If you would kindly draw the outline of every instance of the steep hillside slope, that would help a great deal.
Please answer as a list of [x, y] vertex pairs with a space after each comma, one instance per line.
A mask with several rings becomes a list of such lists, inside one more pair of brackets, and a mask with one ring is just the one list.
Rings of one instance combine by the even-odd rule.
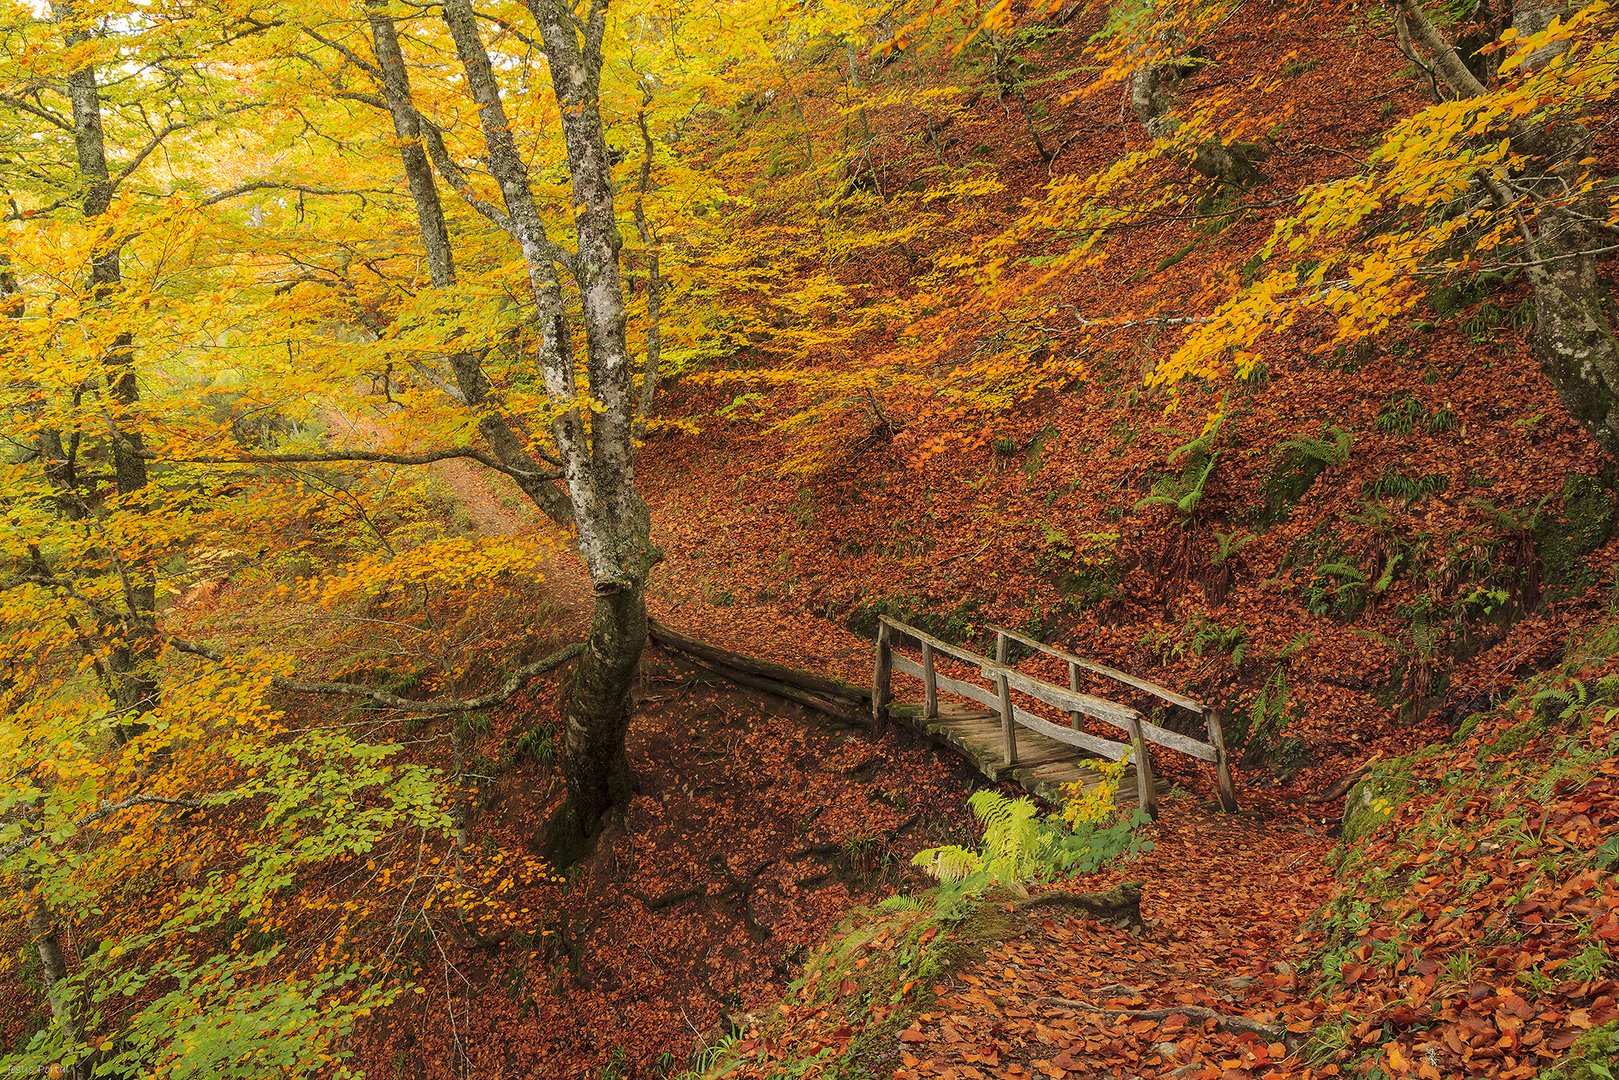
[[[1246, 121], [1266, 116], [1262, 183], [1222, 189], [1186, 167], [1153, 173], [1146, 186], [1171, 192], [1175, 206], [1133, 218], [1097, 241], [1105, 257], [1065, 276], [1042, 276], [1064, 237], [1020, 234], [999, 292], [951, 278], [952, 259], [1051, 202], [1062, 185], [1098, 175], [1151, 141], [1115, 97], [1092, 94], [1084, 44], [1102, 16], [1088, 9], [1011, 35], [1022, 99], [999, 88], [982, 39], [958, 54], [923, 51], [869, 71], [869, 166], [893, 182], [892, 207], [862, 188], [815, 203], [842, 235], [878, 237], [833, 255], [820, 225], [778, 252], [779, 232], [808, 215], [798, 174], [749, 189], [754, 208], [735, 218], [739, 237], [758, 232], [752, 263], [762, 274], [775, 258], [812, 259], [842, 293], [793, 322], [793, 292], [735, 288], [731, 360], [687, 373], [664, 406], [703, 435], [660, 434], [649, 446], [646, 475], [665, 530], [666, 578], [700, 586], [718, 607], [744, 602], [825, 617], [869, 636], [879, 612], [897, 613], [957, 639], [1000, 622], [1198, 693], [1230, 708], [1252, 781], [1316, 791], [1370, 754], [1418, 747], [1559, 655], [1565, 632], [1593, 618], [1615, 559], [1616, 493], [1612, 465], [1569, 418], [1528, 347], [1529, 288], [1510, 274], [1436, 280], [1422, 310], [1358, 345], [1328, 348], [1330, 325], [1296, 327], [1251, 378], [1183, 385], [1173, 398], [1142, 383], [1178, 337], [1169, 325], [1122, 327], [1106, 352], [1072, 344], [1065, 329], [998, 306], [1003, 293], [1083, 315], [1151, 311], [1165, 318], [1195, 312], [1208, 291], [1253, 273], [1270, 226], [1307, 184], [1354, 172], [1388, 127], [1426, 102], [1426, 82], [1399, 57], [1388, 18], [1354, 5], [1243, 6], [1209, 35], [1203, 64], [1177, 91], [1186, 110], [1242, 87], [1234, 106]], [[973, 404], [946, 379], [925, 392], [904, 373], [930, 378], [1027, 331], [1037, 379]], [[877, 223], [926, 196], [941, 161], [987, 179], [984, 194], [952, 219], [885, 243]], [[797, 76], [827, 93], [799, 100], [791, 127], [839, 145], [840, 101], [854, 101], [842, 60], [814, 53]], [[781, 101], [748, 115], [742, 139], [784, 138]], [[1048, 162], [1033, 154], [1020, 99], [1062, 151]], [[950, 116], [949, 137], [917, 133], [930, 108]]]
[[1490, 1077], [1599, 1080], [1619, 1064], [1619, 878], [1619, 725], [1619, 632], [1610, 622], [1557, 669], [1528, 682], [1498, 708], [1472, 716], [1456, 737], [1382, 766], [1353, 790], [1343, 840], [1323, 858], [1322, 842], [1285, 818], [1209, 821], [1181, 802], [1152, 832], [1159, 844], [1151, 854], [1074, 885], [1099, 888], [1123, 880], [1143, 881], [1145, 930], [1134, 935], [1050, 908], [1022, 915], [1000, 900], [940, 919], [936, 900], [922, 897], [914, 912], [861, 918], [810, 961], [787, 1001], [723, 1047], [706, 1077], [988, 1077], [1165, 1076], [1233, 1080], [1249, 1076]]

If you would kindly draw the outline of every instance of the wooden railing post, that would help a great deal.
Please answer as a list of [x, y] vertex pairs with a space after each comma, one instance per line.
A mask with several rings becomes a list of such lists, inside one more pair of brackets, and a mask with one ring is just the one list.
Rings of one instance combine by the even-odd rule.
[[937, 682], [935, 668], [935, 653], [931, 644], [925, 642], [921, 644], [924, 690], [924, 718], [928, 721], [936, 720], [938, 716]]
[[1215, 753], [1215, 766], [1219, 801], [1223, 812], [1234, 813], [1237, 809], [1235, 792], [1230, 770], [1227, 751], [1223, 735], [1223, 728], [1220, 710], [1211, 708], [1206, 711], [1206, 722], [1210, 743]]
[[878, 629], [874, 669], [872, 703], [873, 715], [873, 728], [879, 733], [885, 731], [888, 721], [891, 692], [892, 659], [891, 628], [886, 622], [881, 622]]
[[[1081, 689], [1081, 678], [1079, 665], [1070, 661], [1068, 665], [1069, 677], [1069, 687], [1072, 692], [1078, 693]], [[1075, 711], [1069, 713], [1071, 724], [1076, 729], [1080, 728], [1083, 722], [1082, 713]]]
[[[996, 677], [1003, 736], [1005, 766], [1010, 767], [1016, 763], [1017, 751], [1016, 722], [1009, 681], [1003, 673]], [[1009, 640], [1004, 632], [996, 631], [995, 659], [997, 664], [1006, 665], [1009, 648]]]
[[1156, 821], [1158, 814], [1158, 808], [1156, 800], [1156, 783], [1149, 746], [1144, 734], [1140, 714], [1133, 714], [1130, 720], [1130, 735], [1136, 775], [1138, 806]]
[[1005, 766], [1010, 767], [1016, 763], [1017, 753], [1016, 723], [1009, 682], [1004, 674], [996, 676], [1003, 735]]

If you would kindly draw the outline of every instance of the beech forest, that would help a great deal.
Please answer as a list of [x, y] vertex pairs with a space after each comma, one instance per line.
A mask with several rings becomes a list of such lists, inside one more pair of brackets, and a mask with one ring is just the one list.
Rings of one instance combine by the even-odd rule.
[[0, 0], [0, 1073], [10, 1077], [469, 1080], [1403, 1080], [1614, 1080], [1619, 1073], [1619, 6], [1589, 0]]

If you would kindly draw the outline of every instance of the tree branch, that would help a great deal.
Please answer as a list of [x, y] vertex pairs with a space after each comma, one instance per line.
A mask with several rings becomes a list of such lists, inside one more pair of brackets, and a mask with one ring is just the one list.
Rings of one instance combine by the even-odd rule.
[[1408, 20], [1411, 36], [1428, 50], [1440, 75], [1450, 89], [1460, 97], [1473, 97], [1487, 94], [1487, 89], [1466, 66], [1454, 48], [1423, 12], [1416, 0], [1396, 0], [1397, 9]]
[[[427, 465], [450, 459], [469, 459], [515, 479], [550, 481], [559, 478], [560, 473], [534, 472], [507, 465], [492, 456], [471, 448], [456, 448], [410, 454], [351, 450], [345, 451], [279, 454], [246, 454], [230, 456], [213, 456], [166, 457], [155, 453], [147, 454], [148, 459], [171, 463], [252, 465], [259, 464], [300, 464], [357, 462], [394, 464], [409, 466]], [[541, 458], [551, 461], [549, 456], [542, 453]]]
[[260, 107], [260, 103], [248, 102], [234, 105], [223, 110], [221, 114], [201, 117], [192, 120], [174, 121], [154, 133], [152, 137], [109, 181], [109, 190], [115, 190], [136, 171], [148, 156], [160, 147], [169, 135], [206, 123], [218, 121], [226, 116]]
[[258, 191], [267, 190], [290, 191], [305, 195], [326, 195], [331, 196], [352, 195], [360, 197], [363, 201], [366, 194], [395, 194], [387, 189], [364, 190], [327, 188], [309, 185], [266, 180], [260, 180], [247, 183], [224, 191], [210, 197], [199, 203], [199, 207], [212, 205]]
[[[519, 668], [492, 692], [468, 699], [412, 700], [361, 684], [327, 681], [306, 681], [271, 675], [272, 687], [290, 693], [327, 694], [366, 698], [390, 708], [417, 713], [448, 714], [477, 710], [500, 704], [511, 698], [535, 677], [565, 664], [583, 654], [585, 643], [579, 642], [567, 646], [538, 661]], [[175, 650], [223, 664], [227, 662], [225, 655], [206, 646], [171, 636], [165, 639]]]
[[[205, 800], [181, 799], [149, 795], [138, 795], [114, 802], [104, 802], [94, 811], [74, 821], [69, 827], [75, 831], [136, 805], [162, 805], [189, 808], [201, 808], [209, 804]], [[6, 859], [30, 846], [41, 837], [38, 832], [20, 838], [0, 848], [0, 860]]]

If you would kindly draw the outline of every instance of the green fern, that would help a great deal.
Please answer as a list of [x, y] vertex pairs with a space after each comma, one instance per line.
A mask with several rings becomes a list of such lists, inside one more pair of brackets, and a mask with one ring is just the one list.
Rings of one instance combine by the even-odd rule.
[[970, 797], [968, 805], [980, 823], [983, 834], [983, 849], [977, 852], [953, 845], [930, 849], [918, 853], [913, 862], [943, 884], [956, 885], [982, 880], [1016, 888], [1040, 875], [1042, 849], [1046, 842], [1040, 827], [1038, 810], [1028, 797], [1010, 799], [993, 790], [980, 790]]
[[1335, 427], [1328, 430], [1326, 439], [1309, 436], [1297, 436], [1283, 441], [1279, 447], [1297, 467], [1307, 462], [1316, 462], [1323, 466], [1341, 465], [1350, 457], [1351, 437], [1348, 431]]
[[1222, 532], [1217, 530], [1213, 534], [1217, 546], [1211, 557], [1211, 563], [1217, 567], [1222, 566], [1250, 543], [1258, 538], [1255, 534], [1242, 530], [1234, 530], [1230, 532]]
[[907, 912], [918, 912], [926, 909], [926, 904], [920, 899], [909, 894], [894, 894], [878, 902], [877, 907], [881, 910], [892, 913]]
[[1343, 464], [1350, 457], [1351, 437], [1348, 431], [1333, 426], [1323, 429], [1323, 436], [1299, 435], [1283, 440], [1278, 446], [1272, 470], [1263, 487], [1264, 507], [1260, 515], [1260, 523], [1267, 527], [1286, 519], [1291, 511], [1328, 468]]
[[1532, 696], [1531, 703], [1537, 714], [1544, 719], [1569, 719], [1589, 702], [1589, 693], [1584, 681], [1571, 677], [1566, 685], [1547, 688]]
[[1050, 880], [1061, 873], [1091, 873], [1124, 854], [1151, 849], [1151, 842], [1140, 838], [1136, 828], [1150, 819], [1140, 811], [1128, 819], [1066, 827], [1059, 815], [1043, 816], [1029, 797], [1009, 798], [993, 790], [980, 790], [970, 797], [969, 806], [982, 827], [983, 839], [979, 852], [953, 845], [923, 850], [912, 862], [942, 884], [945, 902], [998, 885], [1021, 895], [1029, 882]]
[[1222, 424], [1222, 420], [1215, 420], [1204, 433], [1173, 451], [1167, 459], [1171, 466], [1182, 463], [1181, 475], [1161, 478], [1152, 486], [1151, 493], [1136, 503], [1135, 510], [1158, 505], [1173, 507], [1184, 519], [1189, 519], [1195, 512], [1205, 493], [1206, 485], [1220, 456], [1220, 452], [1215, 447]]

